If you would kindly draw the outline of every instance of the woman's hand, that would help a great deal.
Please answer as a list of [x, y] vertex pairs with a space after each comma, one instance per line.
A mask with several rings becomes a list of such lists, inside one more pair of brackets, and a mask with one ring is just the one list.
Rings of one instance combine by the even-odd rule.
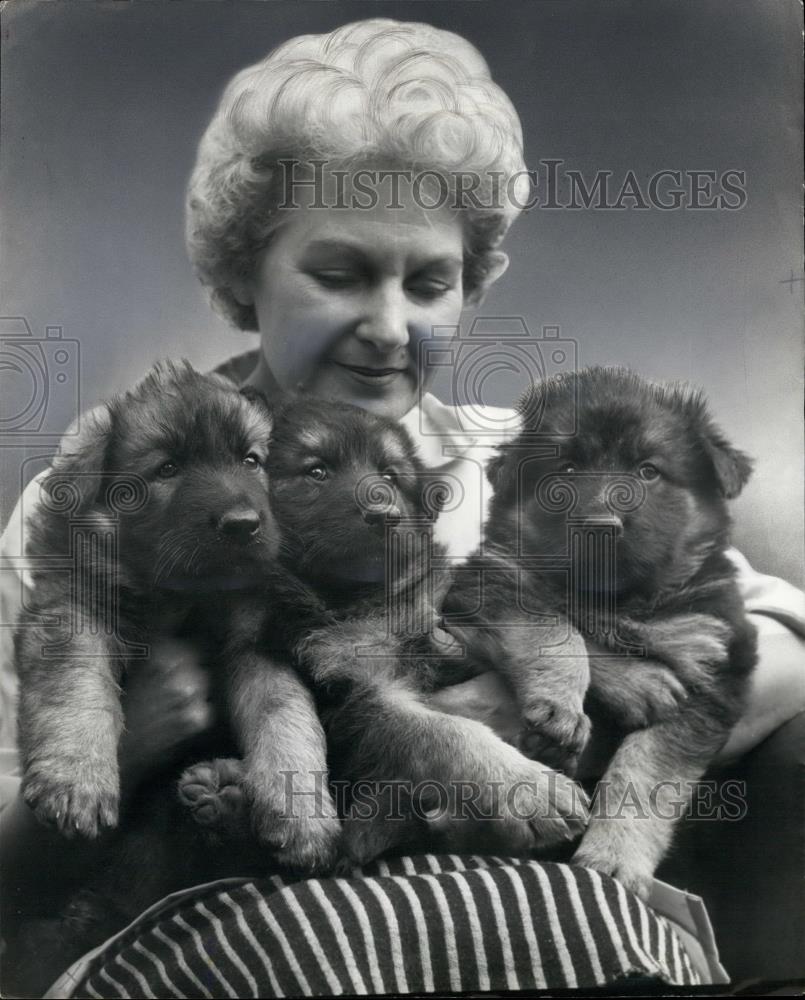
[[189, 643], [172, 640], [166, 640], [154, 646], [148, 659], [132, 662], [128, 670], [123, 698], [125, 725], [118, 751], [124, 793], [134, 789], [151, 767], [164, 761], [171, 751], [185, 740], [209, 728], [213, 720], [213, 709], [209, 699], [209, 676], [201, 665], [199, 652]]

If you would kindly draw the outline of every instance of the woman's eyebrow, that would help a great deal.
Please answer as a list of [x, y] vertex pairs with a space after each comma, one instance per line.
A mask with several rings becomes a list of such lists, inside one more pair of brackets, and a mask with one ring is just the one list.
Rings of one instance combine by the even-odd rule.
[[446, 254], [426, 258], [420, 261], [415, 262], [419, 270], [425, 270], [432, 267], [445, 267], [455, 269], [459, 271], [463, 269], [464, 262], [462, 258], [453, 254]]
[[[304, 248], [303, 258], [320, 253], [337, 255], [341, 257], [345, 256], [354, 261], [365, 262], [371, 262], [372, 254], [367, 252], [364, 246], [341, 239], [331, 239], [323, 238], [312, 241]], [[460, 256], [450, 253], [445, 253], [413, 261], [418, 270], [436, 266], [451, 267], [459, 270], [463, 268], [464, 261]]]
[[336, 239], [318, 239], [308, 244], [303, 251], [304, 255], [319, 253], [333, 253], [341, 255], [345, 254], [355, 258], [364, 259], [367, 255], [361, 246], [350, 242]]

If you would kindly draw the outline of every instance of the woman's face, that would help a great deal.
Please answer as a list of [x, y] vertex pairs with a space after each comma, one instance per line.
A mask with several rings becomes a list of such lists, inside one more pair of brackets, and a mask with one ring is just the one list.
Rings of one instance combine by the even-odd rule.
[[313, 208], [299, 193], [301, 207], [285, 211], [286, 219], [258, 258], [254, 277], [245, 290], [245, 300], [254, 302], [262, 339], [262, 377], [258, 369], [256, 381], [272, 382], [283, 389], [351, 403], [378, 414], [398, 419], [414, 406], [433, 373], [419, 369], [419, 343], [433, 335], [434, 327], [457, 326], [463, 304], [462, 283], [463, 234], [459, 218], [448, 209], [423, 209], [401, 193], [402, 208]]

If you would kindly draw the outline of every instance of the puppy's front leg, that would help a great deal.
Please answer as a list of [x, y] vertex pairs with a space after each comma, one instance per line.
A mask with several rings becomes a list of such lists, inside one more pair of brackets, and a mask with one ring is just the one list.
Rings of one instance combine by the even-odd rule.
[[24, 799], [41, 821], [55, 825], [66, 837], [77, 833], [94, 839], [102, 829], [117, 825], [120, 794], [118, 760], [118, 744], [123, 722], [119, 683], [119, 669], [115, 668], [114, 650], [104, 636], [88, 632], [71, 636], [69, 656], [45, 658], [43, 648], [54, 641], [52, 635], [23, 622], [18, 638], [18, 662], [21, 678], [19, 712], [19, 737], [23, 768], [22, 790]]
[[358, 807], [345, 819], [344, 848], [353, 863], [363, 864], [394, 847], [409, 834], [410, 826], [398, 815], [382, 811], [390, 791], [398, 784], [425, 813], [436, 809], [445, 849], [456, 850], [456, 845], [472, 843], [494, 851], [518, 853], [573, 840], [587, 820], [584, 795], [571, 779], [540, 763], [528, 759], [485, 726], [473, 720], [442, 714], [427, 707], [405, 681], [386, 678], [381, 686], [366, 685], [330, 715], [327, 726], [333, 750], [342, 762], [345, 775], [370, 792], [374, 807], [365, 816]]
[[724, 662], [731, 628], [725, 621], [712, 615], [692, 612], [640, 621], [625, 616], [617, 620], [617, 639], [643, 647], [643, 656], [627, 656], [604, 652], [605, 642], [598, 646], [589, 642], [591, 676], [589, 705], [626, 730], [642, 728], [670, 717], [681, 709], [692, 692], [711, 689], [713, 680], [713, 664]]
[[684, 684], [671, 667], [653, 659], [609, 654], [588, 643], [591, 678], [587, 704], [594, 715], [599, 716], [627, 731], [644, 728], [677, 714], [687, 701], [688, 693]]
[[616, 752], [596, 791], [593, 803], [591, 822], [571, 862], [614, 876], [637, 895], [647, 897], [654, 872], [669, 847], [675, 826], [690, 802], [695, 784], [727, 737], [729, 729], [718, 718], [716, 712], [708, 712], [699, 705], [683, 709], [673, 720], [629, 734]]
[[251, 805], [253, 826], [259, 838], [274, 849], [279, 862], [301, 870], [326, 869], [334, 861], [340, 826], [327, 783], [327, 755], [325, 738], [312, 696], [291, 667], [252, 650], [241, 649], [234, 659], [228, 658], [230, 677], [229, 691], [232, 719], [245, 760], [245, 786]]
[[509, 680], [514, 690], [524, 724], [519, 739], [519, 747], [531, 758], [573, 774], [590, 734], [590, 722], [584, 712], [583, 706], [590, 678], [586, 646], [580, 635], [563, 619], [555, 626], [536, 627], [527, 619], [500, 628], [502, 647], [499, 669]]

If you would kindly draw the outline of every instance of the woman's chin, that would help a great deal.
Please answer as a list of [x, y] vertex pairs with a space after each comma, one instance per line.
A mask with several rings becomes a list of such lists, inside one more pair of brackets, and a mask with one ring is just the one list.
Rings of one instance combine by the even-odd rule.
[[419, 390], [415, 379], [407, 371], [389, 383], [373, 385], [352, 376], [349, 371], [341, 369], [335, 372], [328, 371], [323, 378], [313, 380], [301, 388], [300, 392], [320, 398], [346, 403], [359, 407], [375, 415], [389, 419], [398, 420], [407, 414], [419, 401]]

